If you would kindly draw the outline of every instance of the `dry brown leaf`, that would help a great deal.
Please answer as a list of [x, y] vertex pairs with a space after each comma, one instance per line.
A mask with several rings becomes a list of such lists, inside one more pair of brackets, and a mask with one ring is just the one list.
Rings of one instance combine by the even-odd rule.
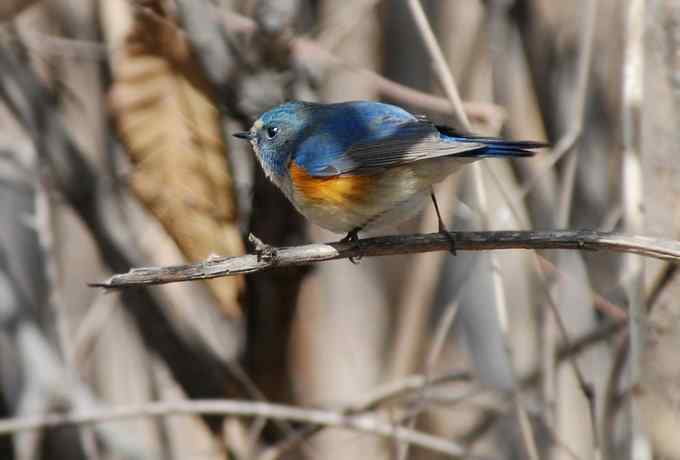
[[[144, 14], [135, 15], [125, 33], [125, 42], [112, 62], [114, 81], [109, 97], [119, 133], [134, 166], [130, 179], [131, 189], [149, 211], [159, 220], [189, 261], [203, 260], [212, 254], [225, 255], [243, 255], [244, 249], [238, 226], [232, 179], [226, 158], [226, 149], [220, 134], [219, 115], [209, 100], [178, 71], [178, 66], [163, 56], [162, 43], [153, 43], [149, 30], [158, 30], [148, 24], [151, 15], [147, 9]], [[242, 278], [221, 278], [206, 281], [225, 312], [232, 316], [240, 315], [238, 298], [244, 284]], [[194, 67], [192, 72], [200, 72], [200, 68]]]

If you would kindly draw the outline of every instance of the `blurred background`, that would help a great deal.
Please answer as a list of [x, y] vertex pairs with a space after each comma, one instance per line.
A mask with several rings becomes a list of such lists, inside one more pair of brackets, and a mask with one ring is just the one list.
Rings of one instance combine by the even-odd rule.
[[[316, 101], [383, 100], [460, 128], [415, 20], [420, 2], [412, 0], [2, 0], [0, 14], [0, 459], [244, 459], [447, 458], [457, 450], [462, 458], [529, 459], [680, 459], [680, 290], [673, 265], [606, 253], [523, 251], [437, 253], [338, 261], [215, 280], [109, 292], [87, 286], [134, 267], [178, 264], [246, 252], [249, 232], [273, 246], [339, 239], [305, 221], [263, 176], [247, 144], [229, 136], [248, 127], [261, 112], [290, 98]], [[486, 161], [435, 188], [449, 227], [457, 230], [554, 229], [617, 230], [678, 240], [680, 228], [680, 5], [672, 0], [422, 0], [475, 133], [548, 141], [554, 146], [534, 158], [515, 162]], [[345, 423], [285, 416], [273, 422], [264, 411], [245, 415], [168, 415], [28, 429], [21, 421], [42, 421], [45, 414], [97, 414], [101, 420], [116, 406], [143, 409], [153, 402], [191, 403], [195, 399], [247, 400], [364, 417], [387, 428], [380, 437]], [[438, 226], [432, 208], [393, 232], [434, 232]], [[644, 336], [632, 346], [626, 320], [631, 305], [642, 309]], [[423, 435], [411, 446], [403, 433]]]

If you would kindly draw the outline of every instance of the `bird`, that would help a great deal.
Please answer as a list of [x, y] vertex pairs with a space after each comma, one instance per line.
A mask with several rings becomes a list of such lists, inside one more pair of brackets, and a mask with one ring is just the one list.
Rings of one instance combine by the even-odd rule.
[[447, 234], [432, 187], [468, 164], [484, 158], [508, 158], [533, 156], [536, 149], [547, 146], [544, 142], [507, 140], [501, 138], [477, 136], [459, 132], [447, 126], [438, 125], [423, 116], [414, 114], [398, 106], [374, 101], [353, 101], [327, 104], [293, 100], [276, 106], [260, 115], [248, 131], [233, 133], [235, 137], [249, 141], [265, 174], [283, 193], [298, 211], [310, 221], [333, 232], [347, 235], [340, 241], [357, 241], [359, 232], [384, 230], [414, 216], [431, 197], [439, 222], [439, 231]]

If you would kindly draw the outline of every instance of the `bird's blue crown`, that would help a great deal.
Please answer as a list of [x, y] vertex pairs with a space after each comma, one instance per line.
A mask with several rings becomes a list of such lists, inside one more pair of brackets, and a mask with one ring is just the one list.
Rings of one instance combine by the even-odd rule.
[[299, 101], [291, 101], [278, 106], [265, 113], [256, 121], [251, 129], [251, 133], [257, 153], [264, 168], [268, 175], [282, 176], [286, 175], [286, 169], [297, 147], [305, 135], [305, 128], [313, 116], [314, 109], [317, 104]]

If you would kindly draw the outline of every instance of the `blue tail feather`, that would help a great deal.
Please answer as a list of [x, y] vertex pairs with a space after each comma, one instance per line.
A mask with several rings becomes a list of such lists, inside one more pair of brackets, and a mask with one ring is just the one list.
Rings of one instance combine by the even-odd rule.
[[464, 152], [459, 156], [476, 157], [529, 157], [536, 154], [533, 149], [548, 147], [549, 144], [541, 142], [520, 140], [516, 141], [499, 138], [469, 135], [465, 135], [458, 133], [449, 127], [443, 126], [437, 126], [437, 128], [445, 140], [450, 140], [456, 142], [462, 142], [479, 143], [484, 144], [486, 148]]

